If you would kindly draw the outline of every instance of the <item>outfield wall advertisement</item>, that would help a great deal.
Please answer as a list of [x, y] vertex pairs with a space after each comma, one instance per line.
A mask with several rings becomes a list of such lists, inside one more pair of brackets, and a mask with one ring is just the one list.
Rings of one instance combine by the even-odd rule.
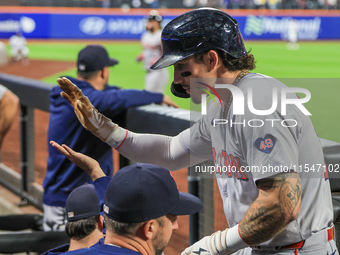
[[[8, 38], [20, 29], [26, 38], [47, 39], [139, 39], [144, 30], [145, 22], [143, 15], [100, 15], [86, 14], [34, 13], [1, 13], [0, 18], [0, 38]], [[245, 39], [262, 40], [283, 40], [287, 39], [289, 24], [292, 20], [295, 20], [298, 28], [298, 40], [336, 39], [340, 39], [340, 16], [278, 16], [245, 15], [243, 16], [234, 16], [238, 22], [242, 33]], [[167, 23], [176, 16], [164, 16], [163, 25]]]

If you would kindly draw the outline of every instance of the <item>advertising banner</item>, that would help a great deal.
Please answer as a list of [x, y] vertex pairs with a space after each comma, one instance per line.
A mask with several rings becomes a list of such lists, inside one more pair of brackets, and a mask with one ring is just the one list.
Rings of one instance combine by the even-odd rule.
[[[26, 38], [75, 39], [126, 39], [139, 40], [145, 28], [145, 21], [143, 15], [93, 15], [89, 14], [31, 13], [2, 13], [0, 16], [0, 38], [8, 38], [19, 30], [23, 33]], [[297, 30], [298, 40], [339, 39], [340, 39], [340, 17], [334, 16], [267, 16], [245, 15], [243, 16], [233, 16], [239, 23], [240, 29], [243, 35], [244, 39], [261, 40], [286, 40], [292, 23], [294, 23]], [[165, 25], [176, 16], [164, 16], [163, 25]]]

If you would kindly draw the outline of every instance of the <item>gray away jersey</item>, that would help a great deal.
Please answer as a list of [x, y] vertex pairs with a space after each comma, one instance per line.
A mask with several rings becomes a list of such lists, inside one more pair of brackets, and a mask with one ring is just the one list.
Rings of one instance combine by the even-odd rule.
[[161, 41], [161, 36], [162, 30], [157, 30], [157, 31], [153, 33], [149, 31], [145, 31], [142, 36], [141, 41], [143, 48], [144, 62], [144, 66], [145, 70], [149, 70], [151, 66], [152, 65], [160, 58], [162, 54]]
[[[302, 113], [295, 105], [287, 105], [287, 114], [283, 115], [281, 107], [281, 90], [288, 87], [275, 79], [264, 75], [251, 73], [245, 76], [237, 85], [242, 91], [247, 103], [248, 93], [252, 88], [253, 107], [258, 110], [266, 110], [272, 108], [272, 91], [275, 87], [278, 92], [278, 107], [274, 112], [267, 115], [256, 115], [252, 113], [246, 102], [244, 115], [233, 115], [233, 104], [228, 108], [228, 103], [216, 104], [211, 100], [209, 103], [207, 113], [189, 129], [181, 133], [180, 138], [182, 147], [195, 156], [203, 158], [214, 157], [217, 181], [223, 202], [224, 211], [230, 227], [239, 223], [243, 218], [249, 207], [259, 194], [255, 182], [261, 179], [273, 176], [284, 171], [292, 170], [300, 173], [302, 192], [302, 198], [301, 211], [297, 219], [289, 224], [287, 228], [274, 238], [261, 245], [280, 246], [297, 242], [306, 239], [313, 233], [330, 226], [333, 218], [333, 213], [328, 175], [325, 166], [322, 148], [310, 118]], [[216, 125], [216, 119], [223, 120], [229, 123]], [[295, 94], [290, 93], [290, 98], [298, 99]]]

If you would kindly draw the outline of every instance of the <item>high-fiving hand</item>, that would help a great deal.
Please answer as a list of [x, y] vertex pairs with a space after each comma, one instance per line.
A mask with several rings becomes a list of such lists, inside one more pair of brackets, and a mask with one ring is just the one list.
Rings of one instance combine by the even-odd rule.
[[83, 170], [91, 177], [92, 181], [93, 181], [101, 177], [102, 177], [106, 176], [102, 169], [101, 168], [99, 163], [94, 159], [85, 155], [85, 154], [80, 153], [73, 150], [71, 148], [64, 144], [61, 145], [54, 141], [50, 141], [50, 144], [55, 148], [62, 154], [68, 158], [71, 162], [75, 164]]
[[105, 142], [110, 136], [118, 127], [118, 125], [114, 124], [111, 120], [100, 113], [98, 111], [92, 104], [89, 100], [76, 85], [66, 78], [62, 77], [57, 79], [59, 86], [63, 91], [60, 95], [69, 102], [74, 108], [74, 110], [78, 119], [84, 127]]

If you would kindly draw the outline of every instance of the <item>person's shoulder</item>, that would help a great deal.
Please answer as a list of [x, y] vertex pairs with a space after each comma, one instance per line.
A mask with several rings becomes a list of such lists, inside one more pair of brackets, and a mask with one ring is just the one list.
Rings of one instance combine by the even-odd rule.
[[90, 83], [85, 80], [80, 80], [76, 78], [68, 76], [63, 76], [68, 79], [79, 88], [82, 90], [86, 89], [90, 89], [95, 90], [95, 89]]
[[106, 244], [98, 242], [83, 253], [81, 254], [106, 254], [125, 255], [140, 255], [141, 253], [125, 248], [120, 247], [108, 244]]
[[65, 253], [61, 253], [59, 254], [68, 255], [72, 255], [85, 254], [89, 254], [91, 253], [87, 253], [91, 250], [88, 248], [84, 248], [80, 249], [71, 251], [63, 252]]
[[51, 249], [43, 253], [42, 255], [56, 255], [63, 254], [67, 252], [69, 248], [69, 244], [66, 244], [59, 246]]
[[[58, 85], [56, 85], [52, 88], [51, 92], [51, 96], [52, 95], [57, 93], [60, 94], [61, 90], [62, 91]], [[68, 76], [60, 76], [62, 77], [58, 77], [60, 78], [64, 77], [68, 79], [73, 83], [77, 85], [79, 85], [75, 83], [76, 79], [72, 77]]]
[[115, 91], [120, 90], [126, 90], [121, 88], [121, 87], [114, 85], [108, 85], [104, 90], [104, 91], [117, 90]]
[[237, 85], [244, 93], [248, 93], [250, 89], [254, 92], [263, 94], [272, 93], [272, 89], [275, 87], [280, 87], [285, 86], [284, 84], [275, 78], [271, 77], [270, 76], [258, 73], [250, 73], [243, 77]]
[[271, 107], [273, 99], [273, 95], [275, 98], [279, 95], [284, 84], [272, 77], [262, 74], [255, 73], [251, 73], [243, 77], [237, 85], [241, 90], [243, 94], [245, 100], [248, 102], [252, 101], [253, 105], [256, 109], [267, 109]]

